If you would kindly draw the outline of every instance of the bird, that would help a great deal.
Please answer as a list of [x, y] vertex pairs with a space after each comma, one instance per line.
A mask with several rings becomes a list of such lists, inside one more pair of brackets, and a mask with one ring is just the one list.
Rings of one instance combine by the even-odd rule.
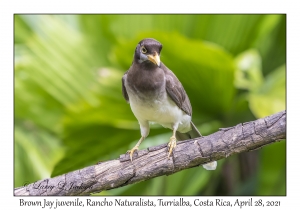
[[[158, 41], [152, 38], [145, 38], [138, 43], [135, 49], [133, 60], [131, 66], [124, 74], [122, 78], [122, 93], [124, 98], [128, 102], [133, 113], [140, 125], [141, 137], [137, 143], [132, 149], [127, 151], [129, 154], [131, 162], [133, 154], [137, 150], [144, 139], [149, 135], [151, 122], [157, 123], [172, 130], [172, 135], [170, 138], [168, 145], [168, 157], [169, 159], [176, 146], [177, 140], [182, 140], [194, 138], [203, 136], [201, 134], [192, 121], [192, 107], [188, 96], [183, 86], [175, 74], [160, 61], [160, 56], [162, 48], [162, 44]], [[215, 170], [217, 165], [216, 161], [214, 161], [203, 165], [204, 168], [208, 170]]]

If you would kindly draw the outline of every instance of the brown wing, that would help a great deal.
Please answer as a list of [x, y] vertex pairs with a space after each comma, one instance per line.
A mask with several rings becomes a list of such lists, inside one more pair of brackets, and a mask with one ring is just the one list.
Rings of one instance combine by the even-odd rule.
[[127, 76], [127, 72], [129, 71], [126, 71], [123, 76], [122, 79], [122, 92], [123, 96], [128, 103], [129, 101], [129, 99], [127, 91], [126, 92], [125, 81]]
[[175, 103], [175, 104], [187, 114], [191, 116], [192, 116], [192, 109], [189, 98], [184, 89], [182, 85], [178, 79], [173, 72], [166, 67], [162, 62], [161, 64], [161, 68], [164, 70], [166, 78], [166, 90], [169, 96]]

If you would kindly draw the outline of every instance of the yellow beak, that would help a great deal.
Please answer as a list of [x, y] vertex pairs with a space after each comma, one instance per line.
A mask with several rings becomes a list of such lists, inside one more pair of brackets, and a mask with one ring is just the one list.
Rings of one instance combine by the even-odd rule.
[[160, 66], [160, 58], [158, 54], [157, 53], [156, 51], [154, 55], [147, 55], [148, 59], [152, 62], [158, 66]]

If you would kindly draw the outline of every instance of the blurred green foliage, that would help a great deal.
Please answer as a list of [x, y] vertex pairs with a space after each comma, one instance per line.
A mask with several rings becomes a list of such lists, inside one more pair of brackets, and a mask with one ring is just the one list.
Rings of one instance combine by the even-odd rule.
[[[15, 15], [15, 134], [14, 149], [15, 187], [44, 178], [54, 176], [110, 159], [115, 159], [135, 145], [140, 136], [138, 123], [121, 93], [121, 77], [131, 64], [135, 47], [140, 40], [147, 37], [155, 38], [163, 44], [161, 59], [178, 77], [189, 95], [193, 108], [193, 120], [204, 135], [217, 131], [219, 127], [226, 127], [272, 114], [285, 109], [286, 15]], [[102, 195], [286, 195], [286, 145], [284, 141], [266, 147], [258, 151], [234, 156], [219, 161], [217, 171], [207, 171], [199, 167], [183, 171], [167, 177], [160, 177], [133, 185], [99, 193]], [[150, 135], [141, 145], [140, 149], [168, 142], [171, 131], [153, 124]]]

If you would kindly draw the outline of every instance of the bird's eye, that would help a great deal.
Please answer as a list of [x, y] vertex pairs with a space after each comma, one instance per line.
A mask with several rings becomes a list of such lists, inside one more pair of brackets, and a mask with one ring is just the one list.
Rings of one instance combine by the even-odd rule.
[[147, 53], [147, 49], [143, 46], [141, 47], [141, 51], [143, 54]]

